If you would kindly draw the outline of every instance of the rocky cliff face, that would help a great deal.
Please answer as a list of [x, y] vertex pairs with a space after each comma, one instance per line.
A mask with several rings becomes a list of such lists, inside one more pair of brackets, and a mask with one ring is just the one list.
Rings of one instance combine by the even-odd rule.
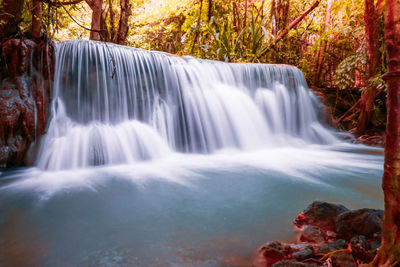
[[49, 105], [51, 98], [51, 90], [54, 71], [54, 47], [50, 41], [46, 40], [42, 40], [35, 42], [31, 40], [21, 39], [10, 39], [2, 43], [1, 47], [0, 72], [0, 168], [25, 165], [32, 163], [32, 159], [27, 156], [28, 151], [35, 151], [35, 143], [45, 131], [49, 109]]

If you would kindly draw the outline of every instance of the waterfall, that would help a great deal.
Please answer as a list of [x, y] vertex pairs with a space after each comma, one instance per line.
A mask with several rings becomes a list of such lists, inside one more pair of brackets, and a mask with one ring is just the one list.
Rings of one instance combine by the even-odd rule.
[[166, 156], [171, 153], [212, 153], [224, 149], [251, 150], [290, 144], [295, 141], [312, 144], [330, 144], [338, 142], [332, 131], [324, 127], [319, 121], [320, 101], [308, 88], [302, 72], [295, 67], [284, 65], [225, 63], [194, 58], [170, 56], [164, 53], [147, 51], [93, 41], [69, 41], [55, 44], [57, 49], [52, 108], [52, 116], [47, 133], [42, 140], [37, 162], [38, 168], [50, 170], [72, 169], [98, 165], [127, 164]]

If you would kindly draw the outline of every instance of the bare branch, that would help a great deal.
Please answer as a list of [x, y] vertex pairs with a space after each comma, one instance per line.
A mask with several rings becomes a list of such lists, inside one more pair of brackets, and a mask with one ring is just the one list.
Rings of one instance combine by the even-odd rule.
[[84, 29], [90, 31], [94, 32], [98, 32], [100, 33], [103, 31], [99, 30], [96, 30], [88, 28], [78, 22], [69, 12], [65, 7], [66, 6], [62, 5], [61, 6], [72, 20], [79, 26]]
[[287, 35], [290, 30], [296, 26], [301, 21], [312, 11], [319, 5], [319, 0], [316, 0], [311, 6], [298, 17], [289, 24], [275, 39], [266, 49], [264, 49], [258, 57], [259, 58], [261, 57], [277, 44], [281, 39]]

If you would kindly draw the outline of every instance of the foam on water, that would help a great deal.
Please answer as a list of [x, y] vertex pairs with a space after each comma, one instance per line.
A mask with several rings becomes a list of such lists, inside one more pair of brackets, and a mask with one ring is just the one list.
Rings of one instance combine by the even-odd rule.
[[[374, 149], [352, 145], [340, 144], [328, 147], [319, 145], [311, 146], [294, 146], [278, 147], [261, 150], [245, 152], [230, 149], [221, 151], [212, 155], [203, 155], [199, 154], [187, 155], [179, 153], [171, 153], [166, 157], [162, 157], [149, 161], [143, 161], [130, 164], [91, 167], [68, 170], [49, 171], [38, 168], [31, 168], [27, 170], [17, 171], [12, 174], [8, 174], [8, 178], [19, 178], [16, 182], [2, 188], [4, 190], [37, 191], [45, 200], [59, 192], [78, 189], [93, 190], [98, 186], [102, 186], [112, 179], [120, 179], [129, 181], [139, 185], [152, 180], [157, 180], [169, 182], [191, 187], [194, 180], [199, 179], [208, 179], [203, 173], [215, 172], [245, 173], [250, 170], [256, 170], [267, 173], [272, 172], [280, 173], [278, 177], [302, 180], [307, 183], [312, 183], [330, 187], [323, 179], [324, 170], [328, 172], [336, 169], [340, 176], [357, 173], [382, 171], [382, 156], [365, 154], [363, 150], [380, 152], [380, 149]], [[348, 150], [352, 152], [342, 152]]]

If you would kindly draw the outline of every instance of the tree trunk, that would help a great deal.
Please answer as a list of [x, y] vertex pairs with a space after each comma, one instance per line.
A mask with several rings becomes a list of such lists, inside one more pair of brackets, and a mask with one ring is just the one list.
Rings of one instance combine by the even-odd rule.
[[193, 42], [190, 53], [191, 54], [193, 53], [195, 46], [197, 42], [197, 40], [199, 36], [200, 32], [201, 16], [202, 14], [203, 0], [200, 0], [199, 14], [197, 22], [197, 27]]
[[382, 227], [382, 244], [373, 262], [372, 266], [394, 266], [400, 263], [400, 0], [386, 0], [385, 17], [385, 40], [388, 56], [388, 70], [384, 77], [387, 83], [388, 96], [387, 105], [388, 110], [387, 119], [384, 172], [382, 185], [384, 193], [385, 212]]
[[319, 5], [319, 1], [321, 0], [316, 0], [311, 6], [298, 17], [294, 20], [277, 36], [274, 41], [259, 54], [258, 58], [260, 58], [266, 54], [271, 48], [275, 47], [278, 42], [285, 37], [292, 28], [296, 27], [298, 23], [299, 23], [310, 13]]
[[116, 38], [116, 43], [124, 45], [126, 42], [126, 40], [129, 28], [128, 19], [132, 12], [131, 11], [131, 6], [129, 2], [129, 0], [120, 0], [121, 13], [120, 16], [118, 31], [117, 40]]
[[[271, 11], [272, 27], [271, 32], [275, 37], [279, 35], [284, 31], [286, 26], [287, 26], [289, 18], [289, 14], [290, 0], [273, 0], [271, 4]], [[275, 53], [272, 58], [273, 62], [278, 63], [283, 63], [282, 57], [281, 59], [278, 54]], [[285, 53], [287, 46], [283, 45], [281, 45], [281, 46], [277, 48], [280, 52]]]
[[100, 24], [101, 34], [101, 40], [107, 42], [111, 41], [111, 36], [110, 32], [111, 32], [107, 24], [107, 18], [109, 11], [109, 9], [106, 10], [103, 6], [102, 8]]
[[213, 6], [212, 4], [212, 0], [208, 0], [208, 20], [210, 23], [212, 15], [212, 10]]
[[[316, 72], [314, 81], [314, 85], [318, 87], [320, 82], [320, 78], [322, 70], [323, 61], [325, 52], [326, 52], [327, 46], [327, 39], [322, 39], [322, 44], [318, 52], [317, 57], [317, 61]], [[327, 0], [326, 12], [325, 15], [323, 33], [326, 34], [327, 30], [329, 27], [331, 17], [332, 1], [333, 0]]]
[[273, 22], [272, 25], [272, 35], [276, 35], [286, 27], [288, 20], [288, 15], [290, 3], [289, 0], [272, 0], [271, 7], [271, 17]]
[[271, 32], [273, 36], [274, 34], [274, 37], [277, 33], [276, 20], [277, 16], [276, 11], [276, 1], [274, 0], [272, 0], [271, 7], [271, 12], [270, 10], [271, 18], [272, 25]]
[[[247, 27], [247, 18], [248, 4], [248, 0], [245, 0], [244, 12], [243, 25], [242, 27], [243, 29]], [[242, 37], [242, 41], [245, 42], [245, 35], [247, 34], [243, 34]]]
[[378, 92], [376, 87], [370, 84], [369, 80], [375, 76], [379, 73], [380, 58], [379, 43], [380, 26], [379, 15], [379, 6], [375, 7], [374, 0], [365, 0], [365, 11], [364, 15], [365, 27], [365, 31], [367, 47], [367, 57], [368, 65], [367, 63], [366, 87], [361, 93], [360, 114], [357, 123], [357, 134], [363, 134], [371, 122], [372, 111], [374, 102]]
[[279, 0], [278, 14], [278, 32], [279, 32], [285, 28], [287, 26], [289, 17], [289, 13], [290, 1], [288, 0]]
[[109, 2], [110, 22], [109, 20], [110, 27], [109, 31], [110, 41], [116, 41], [116, 34], [114, 17], [115, 15], [113, 10], [112, 1], [113, 0], [109, 0]]
[[21, 22], [22, 8], [23, 10], [24, 0], [3, 0], [0, 6], [0, 21], [3, 23], [0, 23], [0, 41], [10, 36], [17, 34], [19, 30], [19, 23]]
[[41, 37], [42, 17], [42, 1], [38, 0], [33, 0], [32, 3], [33, 3], [32, 16], [32, 21], [31, 34], [33, 38], [37, 39]]
[[90, 40], [100, 40], [101, 21], [102, 9], [102, 0], [86, 0], [87, 4], [89, 5], [92, 10], [91, 33], [90, 31]]

